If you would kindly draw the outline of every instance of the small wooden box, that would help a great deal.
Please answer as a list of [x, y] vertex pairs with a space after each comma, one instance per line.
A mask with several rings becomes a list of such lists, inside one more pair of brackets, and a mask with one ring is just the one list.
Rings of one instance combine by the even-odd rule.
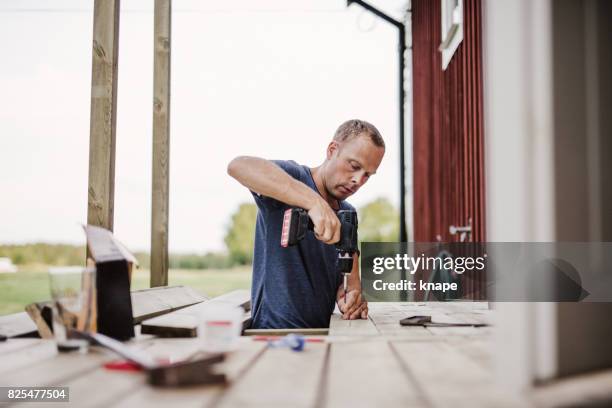
[[132, 265], [138, 262], [135, 258], [113, 235], [110, 231], [100, 227], [88, 225], [84, 227], [87, 238], [88, 251], [96, 266], [97, 331], [112, 338], [123, 341], [134, 337], [133, 315], [130, 291], [130, 278]]

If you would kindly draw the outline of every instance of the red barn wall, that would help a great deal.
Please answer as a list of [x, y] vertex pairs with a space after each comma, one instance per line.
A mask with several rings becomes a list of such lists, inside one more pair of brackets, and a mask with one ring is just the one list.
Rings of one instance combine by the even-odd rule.
[[414, 221], [414, 241], [419, 242], [435, 242], [438, 236], [445, 242], [458, 241], [458, 237], [449, 235], [449, 225], [461, 226], [466, 225], [472, 220], [472, 241], [485, 242], [484, 142], [483, 127], [481, 25], [481, 2], [477, 0], [464, 0], [464, 37], [446, 70], [441, 69], [441, 54], [438, 49], [441, 39], [441, 6], [439, 0], [412, 0], [413, 85], [413, 95]]

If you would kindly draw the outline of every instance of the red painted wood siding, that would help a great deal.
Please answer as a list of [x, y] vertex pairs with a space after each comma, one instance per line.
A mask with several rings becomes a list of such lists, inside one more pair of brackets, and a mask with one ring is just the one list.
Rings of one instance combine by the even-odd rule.
[[413, 106], [414, 208], [415, 242], [435, 242], [438, 234], [444, 242], [458, 241], [458, 237], [449, 235], [449, 225], [467, 225], [471, 217], [473, 226], [472, 241], [485, 242], [484, 161], [482, 92], [481, 3], [476, 0], [464, 0], [464, 38], [445, 72], [441, 67], [441, 53], [437, 50], [441, 41], [440, 0], [412, 0], [413, 67]]
[[[460, 238], [449, 233], [449, 225], [463, 226], [472, 221], [472, 242], [485, 242], [484, 139], [483, 128], [481, 25], [481, 2], [477, 0], [464, 0], [464, 37], [445, 72], [441, 67], [441, 54], [438, 49], [441, 39], [441, 5], [439, 0], [412, 0], [413, 85], [413, 140], [414, 176], [413, 184], [414, 210], [414, 242], [455, 242]], [[462, 297], [470, 299], [485, 299], [485, 276], [481, 273], [472, 276], [462, 275]], [[472, 254], [456, 254], [457, 256], [476, 255]]]

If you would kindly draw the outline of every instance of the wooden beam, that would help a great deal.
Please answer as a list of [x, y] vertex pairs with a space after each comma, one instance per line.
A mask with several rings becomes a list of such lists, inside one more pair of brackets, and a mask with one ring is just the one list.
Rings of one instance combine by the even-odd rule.
[[[145, 320], [159, 316], [206, 301], [208, 298], [189, 287], [183, 286], [151, 288], [131, 292], [131, 297], [133, 317], [133, 323], [138, 324]], [[51, 327], [51, 301], [31, 303], [26, 306], [26, 313], [4, 316], [0, 316], [0, 333], [10, 337], [20, 337], [36, 335], [36, 329], [40, 337], [46, 339], [53, 339], [53, 333]]]
[[91, 102], [90, 130], [89, 169], [88, 194], [88, 224], [100, 226], [112, 230], [113, 226], [114, 200], [115, 146], [115, 140], [117, 101], [117, 73], [120, 0], [95, 0], [94, 7]]
[[325, 328], [296, 328], [292, 329], [245, 329], [243, 335], [246, 336], [284, 336], [288, 334], [298, 334], [310, 336], [324, 336], [328, 335], [329, 329]]
[[141, 326], [141, 334], [151, 334], [163, 337], [196, 337], [200, 315], [209, 308], [221, 305], [233, 307], [242, 307], [245, 311], [242, 321], [244, 329], [250, 326], [250, 292], [246, 290], [237, 290], [215, 298], [177, 310], [167, 314], [142, 321]]
[[37, 328], [34, 322], [30, 318], [26, 312], [18, 313], [0, 316], [0, 334], [9, 338], [13, 337], [30, 336], [36, 336], [37, 332]]
[[199, 293], [195, 290], [187, 286], [176, 286], [172, 287], [164, 287], [145, 289], [131, 292], [132, 308], [133, 310], [134, 324], [187, 307], [196, 304], [206, 301], [208, 298]]
[[[323, 343], [308, 343], [303, 352], [295, 352], [287, 348], [267, 349], [260, 355], [251, 367], [221, 395], [216, 404], [209, 405], [219, 408], [238, 407], [293, 407], [297, 408], [326, 406], [320, 403], [322, 384], [326, 377], [324, 370], [327, 355], [328, 345]], [[373, 373], [360, 371], [369, 378]], [[358, 404], [352, 406], [364, 406]]]
[[153, 149], [152, 172], [152, 214], [151, 237], [151, 270], [150, 281], [151, 287], [168, 285], [168, 234], [169, 200], [170, 116], [171, 40], [171, 0], [155, 0], [154, 13], [154, 87], [153, 110]]
[[380, 334], [373, 322], [369, 319], [346, 320], [342, 319], [341, 315], [335, 312], [331, 317], [330, 321], [329, 334], [331, 336], [340, 336], [349, 335], [353, 336], [370, 335], [378, 335]]

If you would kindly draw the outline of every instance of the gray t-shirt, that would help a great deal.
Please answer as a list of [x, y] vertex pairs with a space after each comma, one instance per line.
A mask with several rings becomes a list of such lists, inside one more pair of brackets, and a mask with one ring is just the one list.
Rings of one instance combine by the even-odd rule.
[[[294, 246], [286, 248], [281, 247], [280, 240], [284, 212], [289, 206], [274, 199], [253, 193], [258, 210], [256, 225], [251, 299], [252, 307], [252, 328], [322, 328], [329, 327], [330, 317], [334, 310], [337, 291], [342, 278], [336, 269], [336, 246], [326, 244], [316, 239], [312, 231], [308, 231], [304, 239]], [[288, 174], [318, 192], [309, 168], [292, 161], [273, 161]], [[340, 201], [340, 209], [354, 209], [348, 202]]]

